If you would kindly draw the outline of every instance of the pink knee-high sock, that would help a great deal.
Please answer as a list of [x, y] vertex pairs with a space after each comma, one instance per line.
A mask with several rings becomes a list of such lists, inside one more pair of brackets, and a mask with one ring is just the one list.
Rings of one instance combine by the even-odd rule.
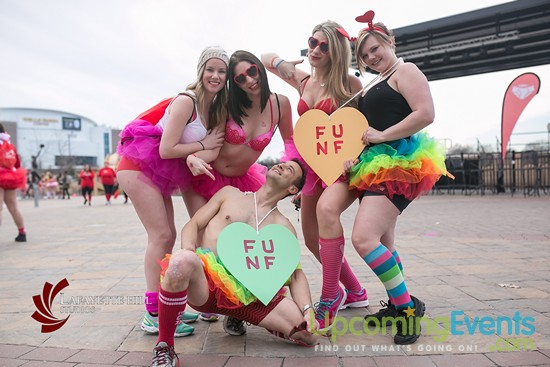
[[145, 295], [145, 303], [146, 311], [153, 315], [157, 315], [158, 313], [158, 292], [146, 292]]
[[162, 341], [167, 343], [170, 346], [174, 346], [174, 335], [177, 325], [179, 322], [179, 316], [184, 312], [187, 302], [187, 291], [173, 293], [165, 291], [161, 287], [159, 290], [159, 335], [157, 343]]
[[340, 273], [343, 259], [344, 245], [344, 237], [342, 236], [332, 239], [319, 238], [319, 249], [322, 266], [323, 280], [321, 299], [334, 299], [338, 296]]
[[356, 276], [350, 266], [345, 257], [344, 256], [340, 274], [340, 280], [346, 289], [354, 293], [361, 293], [362, 287]]

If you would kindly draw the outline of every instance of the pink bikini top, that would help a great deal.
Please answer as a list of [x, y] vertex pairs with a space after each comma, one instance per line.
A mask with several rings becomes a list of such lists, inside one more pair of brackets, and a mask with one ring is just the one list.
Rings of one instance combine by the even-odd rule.
[[[279, 121], [274, 125], [273, 122], [273, 112], [271, 99], [268, 99], [271, 113], [271, 127], [269, 131], [254, 138], [247, 142], [245, 133], [242, 127], [235, 122], [233, 118], [229, 119], [226, 124], [225, 137], [225, 141], [230, 144], [237, 145], [247, 145], [251, 148], [256, 151], [262, 152], [269, 143], [278, 125]], [[275, 94], [277, 101], [278, 109], [279, 107], [279, 102], [277, 94]]]
[[[336, 106], [332, 105], [331, 100], [328, 98], [318, 102], [313, 108], [321, 110], [330, 115], [332, 113], [336, 110]], [[312, 109], [301, 97], [297, 106], [298, 115], [302, 115], [309, 110]], [[310, 77], [310, 75], [303, 80], [302, 95], [306, 85]]]

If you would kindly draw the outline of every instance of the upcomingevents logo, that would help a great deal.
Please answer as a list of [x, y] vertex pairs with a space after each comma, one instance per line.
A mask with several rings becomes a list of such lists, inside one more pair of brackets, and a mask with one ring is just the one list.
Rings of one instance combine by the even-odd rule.
[[33, 301], [37, 310], [32, 314], [32, 318], [42, 324], [41, 331], [43, 333], [49, 333], [57, 330], [63, 326], [67, 321], [69, 319], [70, 315], [63, 319], [58, 319], [52, 314], [51, 307], [54, 300], [57, 294], [69, 285], [66, 277], [54, 286], [47, 282], [44, 285], [42, 294], [33, 296]]

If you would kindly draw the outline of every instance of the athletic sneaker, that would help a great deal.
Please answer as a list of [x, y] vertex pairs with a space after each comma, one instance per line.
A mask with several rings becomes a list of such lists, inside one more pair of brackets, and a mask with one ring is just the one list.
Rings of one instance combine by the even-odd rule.
[[361, 291], [358, 293], [352, 292], [346, 288], [345, 291], [347, 296], [345, 302], [340, 308], [340, 310], [348, 308], [356, 308], [367, 307], [369, 304], [367, 293], [365, 288], [361, 288]]
[[346, 300], [347, 295], [340, 287], [336, 299], [333, 300], [329, 299], [321, 299], [315, 306], [315, 317], [319, 324], [319, 331], [323, 334], [325, 334], [332, 328], [334, 320], [337, 315], [338, 311]]
[[19, 233], [15, 239], [16, 242], [25, 242], [27, 241], [26, 237], [26, 233]]
[[[365, 321], [366, 319], [368, 325], [373, 327], [382, 325], [383, 318], [385, 318], [385, 325], [387, 326], [393, 324], [393, 319], [399, 316], [397, 310], [389, 299], [387, 303], [381, 300], [380, 303], [382, 307], [379, 311], [373, 314], [369, 314], [365, 316]], [[378, 323], [375, 321], [378, 320]]]
[[242, 320], [228, 316], [225, 316], [223, 322], [223, 327], [225, 332], [230, 335], [235, 336], [239, 336], [244, 335], [247, 331], [247, 324]]
[[[159, 330], [158, 329], [158, 316], [151, 316], [149, 312], [146, 312], [141, 325], [141, 329], [147, 333], [153, 334], [157, 334]], [[194, 327], [191, 326], [178, 320], [178, 323], [174, 335], [176, 337], [182, 337], [190, 335], [194, 332]]]
[[180, 367], [179, 359], [175, 351], [173, 346], [169, 346], [164, 342], [159, 342], [156, 346], [153, 351], [153, 358], [150, 367]]
[[414, 302], [414, 306], [411, 310], [415, 310], [411, 315], [408, 309], [398, 310], [399, 316], [405, 317], [406, 324], [404, 329], [403, 321], [397, 321], [397, 332], [394, 338], [395, 344], [403, 345], [407, 344], [411, 344], [415, 342], [419, 338], [421, 331], [421, 327], [420, 322], [417, 318], [424, 316], [425, 310], [425, 304], [414, 296], [411, 296], [411, 300]]
[[215, 322], [219, 320], [219, 315], [215, 313], [200, 313], [198, 316], [201, 320], [209, 322]]
[[194, 323], [199, 318], [199, 314], [191, 312], [183, 312], [180, 317], [180, 320], [185, 323], [189, 324], [190, 323]]

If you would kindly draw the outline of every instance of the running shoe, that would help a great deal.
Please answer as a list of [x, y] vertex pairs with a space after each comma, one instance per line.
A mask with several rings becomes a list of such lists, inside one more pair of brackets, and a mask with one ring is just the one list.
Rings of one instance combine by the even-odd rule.
[[[157, 334], [159, 330], [158, 321], [158, 316], [151, 316], [149, 312], [146, 312], [141, 324], [141, 329], [147, 333], [152, 334]], [[176, 337], [182, 337], [190, 335], [194, 332], [194, 327], [190, 326], [185, 323], [183, 323], [180, 318], [178, 321], [174, 335]]]
[[173, 346], [169, 346], [164, 342], [159, 342], [156, 346], [153, 351], [153, 358], [150, 367], [180, 367], [179, 359], [175, 351]]

